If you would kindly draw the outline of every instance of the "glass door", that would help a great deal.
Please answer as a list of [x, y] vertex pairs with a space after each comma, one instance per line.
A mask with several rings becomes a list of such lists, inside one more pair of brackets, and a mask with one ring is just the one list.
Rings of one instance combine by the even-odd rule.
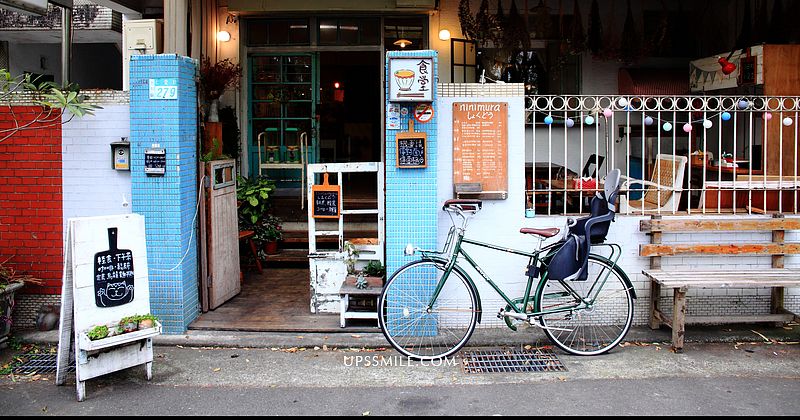
[[[249, 151], [250, 173], [254, 175], [261, 173], [279, 181], [279, 187], [298, 187], [300, 183], [303, 170], [291, 168], [297, 166], [304, 160], [304, 164], [317, 162], [316, 120], [315, 116], [319, 88], [316, 53], [300, 53], [298, 54], [257, 54], [250, 57], [249, 88], [250, 107], [249, 105], [250, 134]], [[303, 133], [307, 134], [307, 150], [302, 150], [301, 137]], [[259, 163], [259, 137], [261, 137], [261, 160]], [[261, 163], [269, 163], [265, 169]]]

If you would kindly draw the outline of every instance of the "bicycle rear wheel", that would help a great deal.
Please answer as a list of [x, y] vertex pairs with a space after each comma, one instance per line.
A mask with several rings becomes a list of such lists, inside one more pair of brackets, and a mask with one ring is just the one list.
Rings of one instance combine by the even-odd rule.
[[537, 312], [549, 312], [539, 318], [541, 324], [549, 329], [543, 330], [553, 343], [566, 352], [577, 355], [598, 355], [607, 352], [620, 343], [629, 330], [633, 319], [633, 292], [624, 272], [605, 258], [590, 255], [588, 263], [588, 279], [584, 281], [562, 281], [549, 279], [537, 292]]
[[383, 291], [379, 301], [379, 324], [386, 338], [397, 351], [408, 357], [419, 360], [433, 360], [451, 356], [464, 346], [471, 336], [477, 323], [478, 313], [478, 303], [476, 294], [470, 283], [457, 271], [453, 270], [447, 280], [442, 291], [433, 306], [428, 307], [434, 292], [445, 271], [441, 263], [430, 261], [416, 261], [401, 268], [390, 278]]

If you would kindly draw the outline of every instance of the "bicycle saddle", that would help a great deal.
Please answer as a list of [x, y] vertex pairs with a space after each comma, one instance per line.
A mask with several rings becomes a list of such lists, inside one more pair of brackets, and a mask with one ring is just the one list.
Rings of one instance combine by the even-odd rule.
[[560, 232], [560, 228], [548, 228], [544, 229], [530, 228], [521, 228], [519, 233], [525, 234], [529, 234], [536, 235], [540, 236], [544, 238], [551, 238], [555, 236]]

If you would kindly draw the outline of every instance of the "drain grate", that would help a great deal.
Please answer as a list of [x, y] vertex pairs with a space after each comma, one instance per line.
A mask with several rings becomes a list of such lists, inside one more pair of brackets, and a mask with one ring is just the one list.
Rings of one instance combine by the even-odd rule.
[[[18, 364], [12, 368], [12, 373], [23, 375], [56, 373], [57, 367], [57, 354], [30, 353], [28, 354], [23, 354], [15, 357], [19, 364]], [[74, 371], [74, 365], [70, 365], [67, 369], [69, 373]]]
[[487, 373], [498, 373], [505, 372], [509, 373], [524, 372], [558, 372], [567, 370], [563, 364], [552, 350], [546, 349], [533, 349], [529, 350], [473, 350], [461, 352], [463, 372], [468, 374]]

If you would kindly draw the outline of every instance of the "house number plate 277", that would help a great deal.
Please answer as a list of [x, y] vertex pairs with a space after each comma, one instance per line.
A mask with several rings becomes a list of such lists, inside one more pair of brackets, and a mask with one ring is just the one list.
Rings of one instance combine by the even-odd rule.
[[149, 99], [162, 100], [178, 100], [178, 84], [177, 79], [149, 79]]

